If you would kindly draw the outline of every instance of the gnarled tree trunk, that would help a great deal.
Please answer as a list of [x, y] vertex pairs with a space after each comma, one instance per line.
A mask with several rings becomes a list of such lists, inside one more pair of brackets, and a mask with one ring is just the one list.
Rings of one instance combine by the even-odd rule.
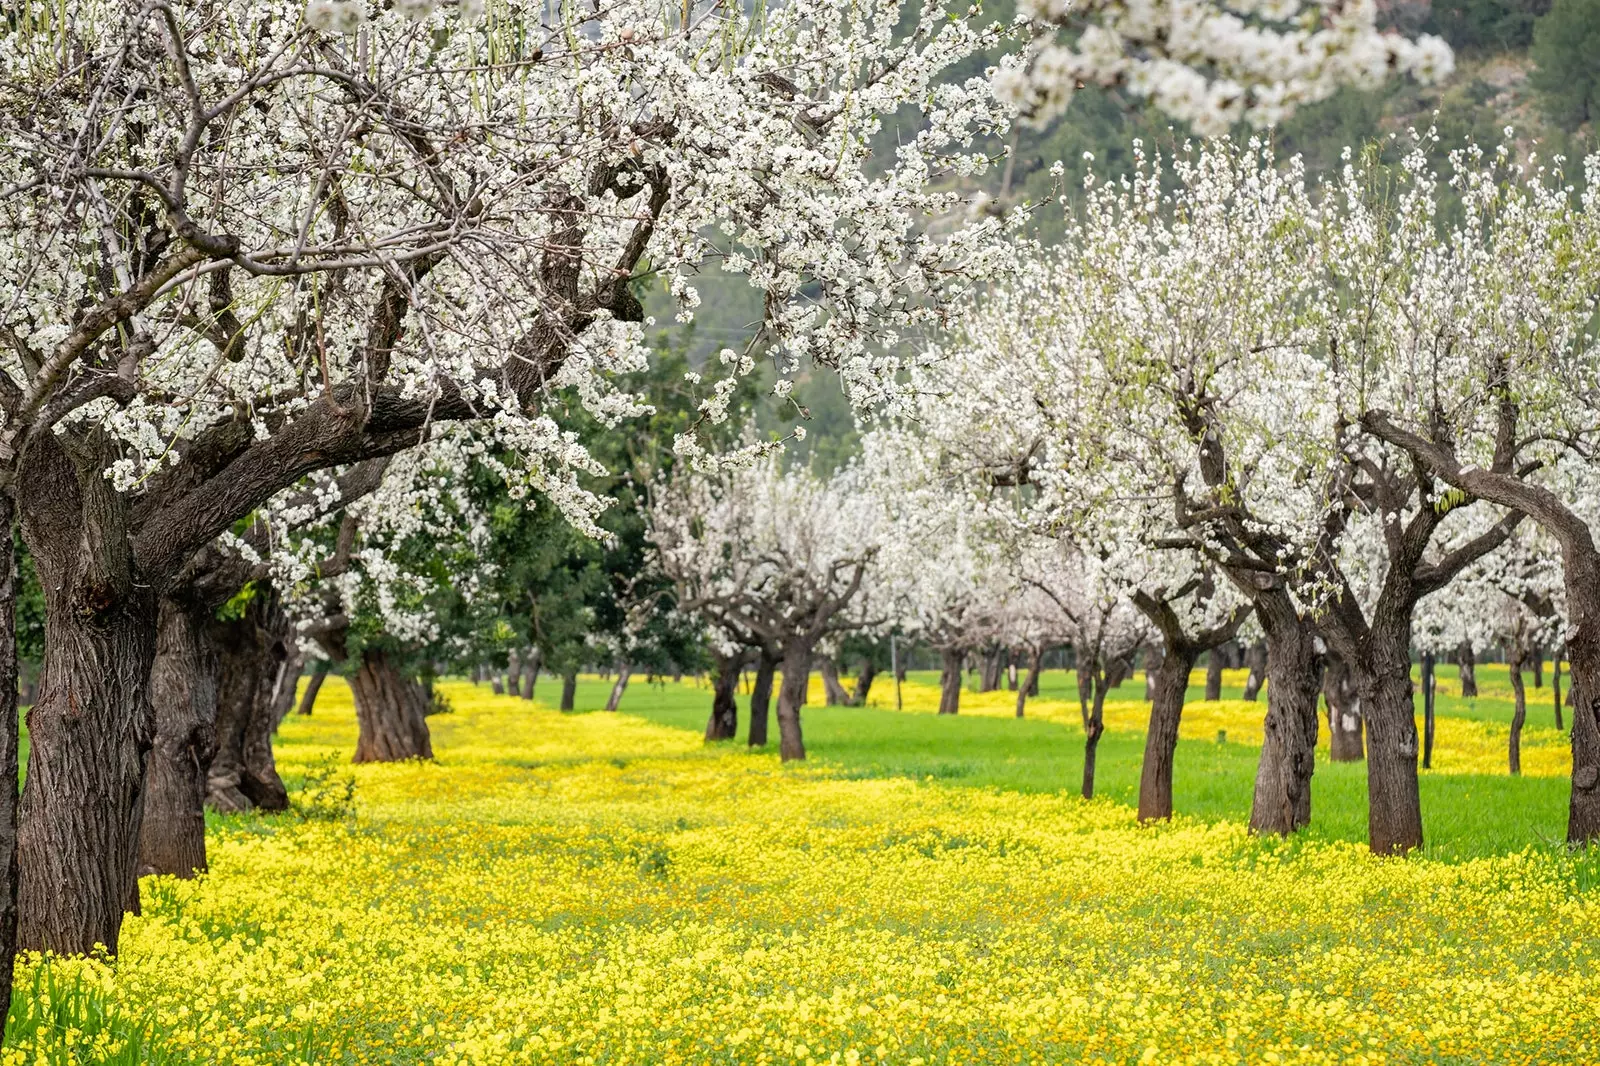
[[1264, 643], [1258, 642], [1251, 645], [1245, 656], [1245, 663], [1249, 670], [1242, 694], [1243, 699], [1254, 702], [1258, 700], [1260, 690], [1266, 680], [1267, 666], [1267, 651]]
[[542, 654], [538, 647], [530, 648], [522, 663], [522, 670], [520, 694], [523, 700], [534, 700], [537, 677], [542, 664]]
[[145, 808], [140, 837], [139, 874], [168, 874], [186, 878], [207, 869], [204, 811], [207, 774], [216, 751], [216, 719], [218, 704], [217, 656], [207, 633], [213, 623], [206, 605], [161, 599], [156, 650], [149, 689], [156, 721], [154, 742], [147, 763]]
[[1514, 698], [1514, 714], [1510, 725], [1508, 751], [1509, 773], [1514, 776], [1519, 776], [1521, 771], [1521, 737], [1526, 718], [1526, 694], [1523, 676], [1526, 654], [1520, 641], [1513, 641], [1508, 651], [1508, 671]]
[[823, 656], [818, 661], [818, 666], [823, 682], [826, 706], [844, 706], [850, 703], [850, 696], [841, 683], [837, 662], [830, 656]]
[[1466, 698], [1475, 698], [1478, 694], [1475, 673], [1475, 652], [1470, 642], [1464, 640], [1458, 648], [1457, 657], [1461, 689], [1461, 697]]
[[432, 759], [431, 739], [425, 719], [427, 708], [423, 686], [400, 672], [387, 652], [378, 648], [369, 647], [363, 650], [361, 665], [351, 680], [359, 728], [355, 762], [390, 762], [413, 758]]
[[941, 651], [941, 695], [938, 713], [942, 715], [958, 714], [962, 684], [962, 662], [965, 654], [959, 649], [948, 648]]
[[1321, 669], [1314, 634], [1309, 624], [1300, 617], [1288, 593], [1280, 587], [1258, 591], [1252, 599], [1268, 645], [1268, 711], [1265, 719], [1263, 745], [1255, 784], [1249, 826], [1253, 832], [1289, 835], [1308, 824], [1311, 816], [1311, 782], [1314, 771]]
[[1221, 697], [1224, 663], [1223, 649], [1219, 647], [1210, 650], [1206, 655], [1206, 672], [1204, 692], [1204, 700], [1210, 702], [1219, 701]]
[[621, 700], [630, 681], [633, 668], [630, 663], [624, 662], [619, 665], [617, 675], [612, 686], [605, 708], [607, 712], [615, 712], [619, 709]]
[[1337, 657], [1330, 655], [1324, 669], [1322, 687], [1327, 709], [1330, 737], [1330, 758], [1336, 762], [1358, 762], [1365, 759], [1361, 699], [1352, 679], [1350, 669]]
[[288, 808], [286, 789], [277, 773], [271, 747], [283, 664], [288, 654], [280, 630], [281, 617], [263, 595], [250, 602], [242, 619], [210, 626], [218, 656], [218, 688], [216, 724], [217, 749], [207, 774], [207, 802], [224, 812], [252, 809], [281, 810]]
[[744, 655], [731, 656], [717, 655], [713, 682], [713, 704], [704, 735], [705, 741], [732, 740], [737, 734], [737, 709], [736, 692], [738, 681], [744, 662]]
[[575, 696], [577, 680], [576, 670], [569, 670], [563, 673], [563, 683], [562, 692], [559, 704], [559, 711], [573, 711], [575, 707]]
[[871, 657], [864, 659], [857, 676], [855, 690], [850, 701], [852, 705], [860, 707], [866, 706], [870, 691], [878, 671], [875, 663]]
[[1197, 650], [1187, 646], [1171, 646], [1166, 649], [1154, 679], [1154, 688], [1141, 772], [1137, 819], [1144, 821], [1171, 819], [1173, 811], [1173, 774], [1176, 749], [1190, 674], [1198, 658]]
[[157, 606], [154, 592], [135, 569], [129, 542], [126, 501], [102, 474], [103, 464], [88, 460], [81, 475], [52, 435], [46, 434], [28, 449], [19, 483], [23, 534], [38, 569], [45, 602], [45, 650], [40, 690], [27, 718], [31, 744], [18, 833], [18, 947], [86, 954], [99, 945], [116, 952], [124, 912], [138, 906], [136, 877], [146, 760], [155, 725], [147, 691], [155, 648]]
[[318, 660], [307, 682], [306, 687], [299, 704], [298, 711], [300, 715], [308, 716], [313, 713], [315, 702], [322, 686], [325, 681], [330, 669], [330, 664], [325, 660]]
[[759, 653], [757, 669], [750, 700], [748, 742], [749, 747], [762, 747], [768, 743], [769, 720], [771, 697], [775, 671], [777, 666], [777, 657], [766, 648], [762, 648]]
[[1030, 694], [1036, 694], [1038, 678], [1041, 668], [1043, 653], [1043, 648], [1030, 649], [1027, 674], [1025, 680], [1017, 690], [1015, 717], [1024, 718], [1026, 701]]
[[16, 561], [15, 504], [10, 492], [0, 492], [0, 553], [0, 672], [0, 1027], [9, 1015], [18, 932], [18, 851], [17, 846], [19, 783], [18, 669], [16, 635], [16, 608], [19, 582]]
[[785, 645], [782, 664], [782, 673], [777, 710], [780, 738], [780, 756], [783, 762], [804, 759], [806, 755], [801, 730], [800, 710], [804, 703], [811, 664], [812, 648], [801, 639], [793, 639]]

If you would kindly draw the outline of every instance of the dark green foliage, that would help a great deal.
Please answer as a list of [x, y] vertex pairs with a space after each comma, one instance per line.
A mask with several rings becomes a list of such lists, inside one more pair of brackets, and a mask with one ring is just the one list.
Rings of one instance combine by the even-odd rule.
[[1530, 79], [1543, 109], [1553, 122], [1569, 131], [1593, 119], [1600, 101], [1600, 0], [1556, 0], [1549, 12], [1539, 19], [1534, 29], [1531, 56], [1537, 68]]
[[1431, 19], [1424, 23], [1424, 28], [1441, 36], [1456, 50], [1463, 53], [1508, 51], [1526, 49], [1532, 40], [1535, 21], [1550, 9], [1550, 0], [1439, 0], [1432, 5]]

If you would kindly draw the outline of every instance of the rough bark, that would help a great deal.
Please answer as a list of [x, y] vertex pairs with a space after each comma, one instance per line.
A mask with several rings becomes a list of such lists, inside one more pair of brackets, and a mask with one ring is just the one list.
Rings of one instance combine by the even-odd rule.
[[1155, 675], [1140, 781], [1138, 816], [1139, 821], [1167, 820], [1173, 812], [1173, 775], [1176, 749], [1190, 674], [1198, 658], [1198, 651], [1189, 645], [1167, 647]]
[[1520, 777], [1521, 769], [1520, 749], [1522, 732], [1526, 719], [1526, 695], [1523, 674], [1527, 656], [1520, 642], [1513, 642], [1507, 658], [1510, 681], [1514, 699], [1514, 712], [1510, 726], [1508, 752], [1509, 774]]
[[1309, 824], [1311, 816], [1311, 784], [1314, 771], [1321, 667], [1314, 634], [1309, 624], [1299, 616], [1287, 591], [1275, 586], [1259, 591], [1253, 599], [1258, 619], [1265, 634], [1268, 651], [1268, 709], [1264, 724], [1264, 739], [1254, 789], [1249, 827], [1254, 832], [1288, 835]]
[[167, 874], [187, 878], [207, 869], [204, 814], [207, 774], [216, 751], [216, 718], [218, 706], [218, 658], [206, 632], [212, 622], [205, 604], [181, 603], [164, 597], [160, 606], [156, 653], [149, 683], [150, 698], [155, 712], [155, 736], [147, 764], [145, 806], [140, 835], [139, 874]]
[[1267, 664], [1267, 653], [1265, 643], [1257, 642], [1248, 649], [1245, 658], [1249, 671], [1242, 693], [1242, 698], [1249, 701], [1257, 701], [1260, 690], [1266, 678]]
[[860, 707], [866, 706], [870, 691], [878, 671], [875, 662], [869, 657], [864, 660], [858, 672], [854, 692], [850, 701], [852, 705]]
[[960, 649], [943, 649], [941, 653], [941, 695], [938, 713], [942, 715], [958, 714], [962, 685], [962, 663], [964, 655]]
[[559, 706], [559, 710], [569, 712], [575, 709], [575, 697], [577, 681], [577, 675], [575, 670], [569, 670], [563, 673], [563, 683]]
[[800, 711], [803, 706], [810, 673], [812, 650], [803, 640], [796, 639], [788, 642], [784, 649], [777, 712], [780, 737], [780, 758], [785, 762], [804, 759], [806, 755], [802, 736]]
[[3, 533], [0, 550], [5, 555], [0, 561], [0, 1031], [8, 1015], [12, 997], [14, 960], [17, 950], [18, 914], [18, 811], [19, 789], [18, 772], [19, 734], [17, 696], [18, 663], [15, 634], [18, 579], [16, 560], [15, 503], [9, 492], [0, 492], [0, 529]]
[[1207, 661], [1204, 694], [1204, 701], [1217, 701], [1221, 700], [1222, 678], [1222, 673], [1224, 666], [1224, 658], [1221, 647], [1207, 653], [1206, 657]]
[[1365, 751], [1361, 699], [1356, 689], [1348, 666], [1336, 656], [1329, 656], [1323, 673], [1322, 690], [1326, 704], [1330, 736], [1330, 758], [1336, 762], [1358, 762], [1365, 759]]
[[329, 672], [330, 666], [326, 660], [319, 660], [307, 681], [306, 687], [298, 707], [298, 714], [308, 716], [313, 713], [315, 702], [322, 686]]
[[1413, 687], [1406, 658], [1405, 669], [1374, 670], [1365, 676], [1359, 689], [1365, 710], [1364, 721], [1367, 734], [1369, 848], [1376, 854], [1404, 854], [1423, 845], [1423, 836], [1418, 779], [1419, 740], [1416, 727]]
[[542, 664], [542, 654], [538, 648], [530, 648], [528, 654], [523, 658], [520, 694], [522, 699], [530, 701], [534, 699], [537, 677]]
[[1461, 689], [1461, 697], [1466, 698], [1475, 698], [1478, 694], [1475, 673], [1475, 667], [1476, 663], [1474, 650], [1469, 642], [1463, 641], [1458, 649], [1457, 656]]
[[825, 706], [845, 706], [851, 702], [849, 694], [842, 684], [837, 663], [831, 656], [823, 656], [818, 661], [818, 668], [824, 684]]
[[389, 654], [380, 648], [369, 647], [363, 650], [360, 667], [351, 679], [359, 730], [354, 762], [393, 762], [412, 758], [433, 759], [430, 734], [425, 720], [427, 708], [424, 688], [414, 680], [402, 674]]
[[762, 747], [768, 743], [769, 720], [772, 688], [778, 659], [770, 650], [763, 648], [759, 653], [757, 669], [750, 699], [748, 741], [749, 747]]
[[137, 862], [146, 757], [155, 727], [146, 689], [154, 656], [157, 606], [154, 591], [137, 575], [128, 537], [126, 502], [103, 475], [101, 463], [86, 461], [81, 476], [55, 439], [42, 439], [30, 447], [20, 480], [22, 532], [37, 566], [45, 601], [45, 650], [40, 691], [28, 717], [31, 745], [18, 834], [18, 947], [26, 949], [89, 954], [98, 944], [115, 953], [124, 911], [137, 906]]
[[605, 707], [607, 712], [615, 712], [619, 709], [621, 700], [626, 690], [632, 675], [633, 669], [631, 664], [625, 662], [620, 664]]
[[715, 741], [733, 739], [737, 732], [737, 707], [736, 692], [739, 678], [745, 660], [743, 655], [733, 656], [717, 655], [713, 678], [713, 695], [712, 708], [704, 734], [705, 741]]
[[224, 812], [252, 809], [283, 810], [288, 805], [286, 788], [277, 773], [270, 740], [277, 723], [275, 702], [287, 653], [278, 623], [282, 621], [267, 596], [257, 596], [246, 609], [243, 619], [212, 624], [208, 629], [217, 651], [216, 751], [207, 774], [207, 803]]
[[1024, 717], [1026, 702], [1030, 694], [1036, 693], [1038, 677], [1042, 666], [1043, 652], [1042, 647], [1029, 650], [1028, 669], [1025, 682], [1017, 689], [1015, 716], [1019, 718]]

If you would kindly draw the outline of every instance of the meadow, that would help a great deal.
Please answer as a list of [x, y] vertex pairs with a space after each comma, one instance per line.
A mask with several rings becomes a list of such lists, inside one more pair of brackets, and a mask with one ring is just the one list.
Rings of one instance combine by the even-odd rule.
[[1573, 1063], [1599, 1060], [1600, 857], [1557, 847], [1566, 802], [1564, 738], [1552, 727], [1547, 690], [1534, 690], [1524, 778], [1504, 775], [1505, 679], [1483, 667], [1481, 699], [1460, 702], [1442, 677], [1437, 767], [1422, 778], [1430, 845], [1410, 860], [1375, 860], [1363, 850], [1362, 766], [1318, 762], [1313, 830], [1287, 842], [1244, 833], [1262, 704], [1236, 699], [1189, 706], [1178, 759], [1177, 821], [1143, 828], [1133, 820], [1143, 709], [1131, 682], [1108, 707], [1098, 800], [1075, 797], [1082, 737], [1069, 676], [1053, 673], [1019, 722], [1010, 693], [965, 694], [961, 716], [936, 717], [932, 676], [909, 677], [900, 713], [882, 680], [869, 708], [806, 708], [808, 764], [781, 768], [775, 753], [701, 741], [710, 690], [693, 682], [635, 683], [618, 714], [598, 712], [608, 684], [586, 678], [568, 715], [457, 681], [441, 686], [456, 710], [432, 718], [435, 762], [348, 766], [356, 731], [348, 689], [328, 684], [313, 716], [285, 721], [276, 747], [297, 808], [287, 815], [212, 818], [210, 875], [192, 882], [149, 877], [117, 960], [27, 959], [4, 1063], [912, 1063]]

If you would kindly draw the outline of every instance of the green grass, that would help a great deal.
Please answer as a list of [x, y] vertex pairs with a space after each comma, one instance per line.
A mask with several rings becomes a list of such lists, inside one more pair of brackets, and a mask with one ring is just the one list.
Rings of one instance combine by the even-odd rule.
[[[808, 706], [802, 716], [809, 759], [851, 777], [907, 777], [1027, 793], [1077, 792], [1081, 785], [1082, 732], [1041, 720], [897, 713], [869, 709]], [[1439, 859], [1460, 860], [1555, 845], [1564, 838], [1569, 786], [1566, 778], [1424, 773], [1420, 784], [1428, 855]], [[1260, 748], [1241, 744], [1183, 741], [1179, 748], [1174, 778], [1175, 806], [1180, 813], [1205, 819], [1246, 820]], [[1365, 764], [1335, 764], [1319, 759], [1313, 783], [1313, 822], [1303, 839], [1365, 842], [1367, 813]], [[623, 699], [622, 711], [674, 728], [702, 732], [709, 709], [709, 690], [636, 682]], [[1097, 795], [1115, 803], [1136, 804], [1143, 735], [1114, 731], [1102, 737], [1097, 758]], [[1441, 694], [1436, 712], [1495, 721], [1509, 720], [1509, 712], [1491, 698], [1469, 701]], [[582, 681], [577, 691], [577, 712], [599, 710], [610, 692], [607, 681]], [[1054, 670], [1041, 681], [1042, 698], [1077, 698], [1071, 674]], [[1479, 667], [1480, 684], [1504, 680], [1504, 667]], [[1142, 677], [1116, 693], [1121, 699], [1142, 696]], [[747, 699], [740, 695], [740, 741], [747, 730]], [[910, 678], [933, 684], [935, 673], [910, 674]], [[1224, 689], [1224, 698], [1238, 698], [1239, 691]], [[554, 697], [554, 685], [538, 694]], [[1192, 687], [1191, 700], [1204, 694]]]
[[178, 1057], [152, 1040], [151, 1025], [125, 1017], [112, 1006], [108, 994], [78, 972], [60, 973], [47, 958], [26, 970], [19, 971], [5, 1028], [5, 1048], [24, 1053], [30, 1066], [177, 1066], [191, 1062], [187, 1057]]

